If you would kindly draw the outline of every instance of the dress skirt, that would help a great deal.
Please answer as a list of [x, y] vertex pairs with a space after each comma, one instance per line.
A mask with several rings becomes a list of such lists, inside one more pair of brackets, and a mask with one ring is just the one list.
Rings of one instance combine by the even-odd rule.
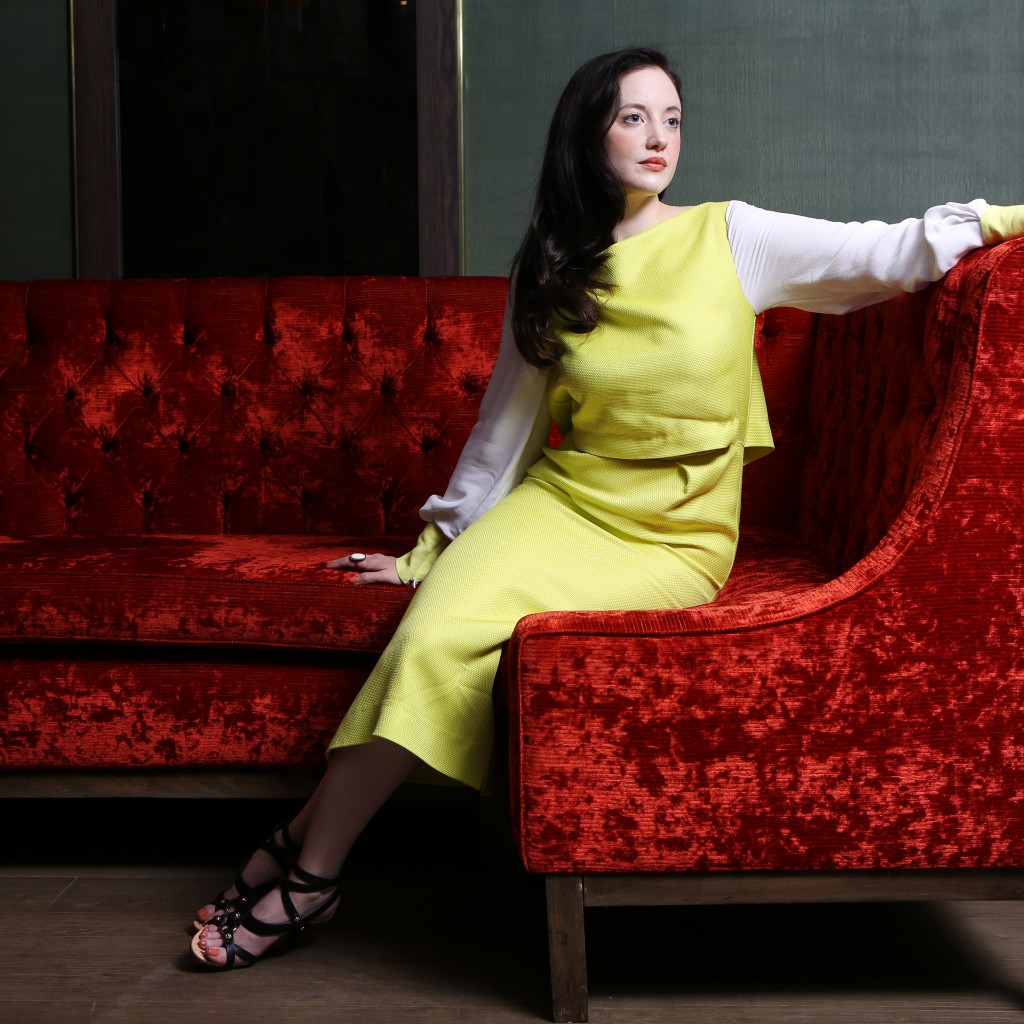
[[554, 610], [631, 610], [688, 607], [713, 601], [731, 570], [736, 548], [743, 460], [743, 445], [679, 459], [616, 460], [575, 450], [570, 433], [559, 449], [547, 449], [518, 486], [447, 546], [418, 587], [398, 629], [337, 730], [328, 751], [384, 737], [406, 748], [441, 775], [481, 790], [486, 784], [493, 742], [492, 689], [503, 645], [523, 615]]

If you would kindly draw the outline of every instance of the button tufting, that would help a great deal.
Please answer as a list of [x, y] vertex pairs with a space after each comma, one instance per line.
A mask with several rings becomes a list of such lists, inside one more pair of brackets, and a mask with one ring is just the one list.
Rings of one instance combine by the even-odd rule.
[[466, 372], [459, 377], [459, 386], [466, 395], [474, 395], [482, 393], [485, 390], [486, 384], [483, 378], [478, 375]]
[[[412, 532], [417, 528], [416, 503], [444, 485], [461, 445], [450, 435], [449, 418], [464, 405], [471, 413], [489, 358], [452, 341], [464, 328], [448, 318], [447, 307], [408, 309], [409, 283], [379, 294], [379, 283], [344, 282], [326, 318], [319, 306], [304, 308], [306, 283], [274, 282], [284, 315], [267, 318], [251, 298], [261, 289], [248, 282], [135, 283], [110, 282], [109, 317], [102, 302], [80, 311], [59, 336], [46, 306], [11, 341], [48, 381], [46, 388], [27, 383], [20, 362], [4, 369], [8, 448], [30, 480], [41, 481], [54, 508], [54, 529], [97, 534], [115, 528], [144, 533], [221, 531], [226, 523], [236, 529], [339, 530]], [[7, 486], [7, 501], [0, 503], [0, 534], [17, 528], [24, 513], [23, 494]], [[72, 311], [80, 309], [79, 282], [61, 282]], [[392, 479], [399, 458], [411, 460], [414, 479]], [[64, 469], [71, 473], [77, 490], [65, 496]], [[458, 416], [455, 426], [468, 428], [469, 416]], [[34, 361], [26, 346], [46, 356]], [[433, 352], [411, 356], [425, 344]], [[296, 308], [311, 319], [294, 319]]]

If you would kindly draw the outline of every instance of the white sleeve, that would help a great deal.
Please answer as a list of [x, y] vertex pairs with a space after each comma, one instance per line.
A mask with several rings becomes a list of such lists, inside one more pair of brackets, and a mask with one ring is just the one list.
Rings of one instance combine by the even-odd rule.
[[980, 217], [988, 203], [978, 198], [967, 204], [953, 203], [932, 207], [919, 219], [909, 218], [895, 225], [877, 221], [843, 223], [766, 211], [739, 201], [730, 202], [726, 214], [729, 240], [742, 289], [757, 314], [772, 307], [788, 306], [821, 313], [844, 313], [889, 298], [899, 293], [917, 291], [940, 278], [967, 253], [983, 245]]
[[452, 539], [495, 504], [523, 479], [527, 468], [538, 459], [552, 429], [546, 394], [549, 370], [532, 367], [519, 354], [511, 330], [510, 309], [507, 305], [496, 363], [481, 403], [478, 418], [463, 449], [443, 496], [433, 494], [420, 509], [421, 518], [436, 525], [445, 536]]

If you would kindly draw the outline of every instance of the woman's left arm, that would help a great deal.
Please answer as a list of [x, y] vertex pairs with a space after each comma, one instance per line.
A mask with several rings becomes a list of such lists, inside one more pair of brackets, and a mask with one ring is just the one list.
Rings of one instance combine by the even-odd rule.
[[843, 223], [767, 211], [739, 201], [730, 202], [726, 214], [729, 239], [741, 285], [755, 312], [779, 306], [790, 306], [814, 312], [845, 313], [903, 293], [916, 291], [939, 279], [963, 257], [975, 249], [1024, 234], [1024, 206], [1000, 207], [978, 199], [966, 204], [950, 203], [930, 208], [922, 218], [910, 218], [893, 225], [878, 221]]

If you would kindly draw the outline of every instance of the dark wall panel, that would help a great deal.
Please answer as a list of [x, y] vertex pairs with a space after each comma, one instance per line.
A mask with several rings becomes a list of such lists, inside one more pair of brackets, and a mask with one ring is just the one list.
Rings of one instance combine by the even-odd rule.
[[126, 276], [169, 275], [414, 273], [418, 272], [415, 11], [411, 5], [365, 0], [134, 0], [118, 4], [118, 30], [124, 271]]
[[0, 278], [69, 277], [73, 272], [73, 242], [67, 6], [65, 0], [1, 0], [0, 5], [0, 211]]

